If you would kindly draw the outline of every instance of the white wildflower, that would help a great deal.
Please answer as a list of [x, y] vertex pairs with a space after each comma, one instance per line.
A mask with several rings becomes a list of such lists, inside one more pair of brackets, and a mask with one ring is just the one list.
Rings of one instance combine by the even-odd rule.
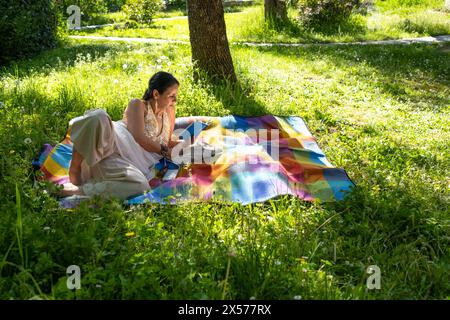
[[123, 70], [127, 69], [128, 67], [128, 65], [127, 64], [123, 64], [122, 66]]
[[161, 59], [157, 59], [156, 61], [159, 65], [162, 61]]
[[118, 84], [119, 82], [116, 78], [114, 81], [114, 84]]
[[275, 262], [276, 265], [280, 265], [283, 263], [281, 261], [277, 260]]
[[31, 138], [26, 138], [25, 140], [24, 138], [24, 143], [27, 144], [31, 144], [32, 142]]
[[236, 252], [234, 248], [230, 248], [227, 254], [228, 254], [228, 256], [232, 257], [236, 257]]
[[42, 229], [45, 231], [47, 231], [51, 229], [50, 227], [46, 226]]
[[299, 295], [297, 295], [293, 297], [295, 301], [296, 300], [300, 300], [303, 298]]
[[250, 300], [256, 300], [256, 298], [257, 297], [253, 296], [248, 299]]

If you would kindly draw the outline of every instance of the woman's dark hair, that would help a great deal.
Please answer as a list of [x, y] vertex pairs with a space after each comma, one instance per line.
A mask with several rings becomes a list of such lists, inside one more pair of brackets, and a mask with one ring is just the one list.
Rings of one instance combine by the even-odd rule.
[[149, 81], [148, 87], [144, 94], [142, 99], [146, 101], [148, 101], [152, 98], [152, 94], [155, 89], [161, 94], [165, 92], [168, 88], [176, 84], [179, 85], [179, 83], [177, 79], [171, 74], [163, 71], [159, 71], [152, 76]]

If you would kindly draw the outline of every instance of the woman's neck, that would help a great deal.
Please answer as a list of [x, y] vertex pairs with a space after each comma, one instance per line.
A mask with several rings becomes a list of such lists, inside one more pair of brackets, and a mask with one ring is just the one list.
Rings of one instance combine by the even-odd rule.
[[152, 109], [153, 113], [157, 116], [161, 115], [163, 112], [163, 110], [158, 107], [156, 100], [152, 99], [148, 102], [149, 107]]

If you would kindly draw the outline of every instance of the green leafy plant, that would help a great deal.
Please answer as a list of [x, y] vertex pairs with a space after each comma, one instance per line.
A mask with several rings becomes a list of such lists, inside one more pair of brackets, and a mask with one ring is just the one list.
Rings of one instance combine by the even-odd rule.
[[186, 8], [186, 0], [165, 0], [164, 3], [165, 3], [165, 7], [168, 8], [173, 9], [171, 8], [184, 9]]
[[133, 20], [129, 20], [125, 23], [124, 27], [127, 29], [135, 29], [139, 28], [139, 24], [135, 21]]
[[51, 48], [57, 46], [57, 30], [58, 20], [53, 1], [49, 0], [38, 0], [28, 3], [21, 1], [14, 1], [0, 0], [0, 12], [2, 13], [0, 19], [0, 64], [4, 63], [14, 58], [26, 57], [40, 52], [45, 49]]
[[361, 4], [361, 0], [299, 0], [298, 2], [299, 18], [302, 23], [307, 26], [317, 25], [332, 24], [347, 19], [355, 8]]
[[122, 7], [125, 3], [125, 0], [107, 0], [105, 1], [108, 12], [113, 12], [120, 11]]
[[82, 14], [87, 18], [91, 16], [96, 13], [105, 13], [107, 10], [107, 2], [100, 0], [54, 0], [56, 6], [59, 12], [65, 14], [68, 7], [72, 5], [76, 5], [76, 6], [80, 7]]
[[124, 11], [127, 15], [129, 20], [134, 20], [140, 23], [151, 24], [151, 23], [156, 12], [161, 9], [163, 4], [161, 0], [127, 0], [123, 8]]

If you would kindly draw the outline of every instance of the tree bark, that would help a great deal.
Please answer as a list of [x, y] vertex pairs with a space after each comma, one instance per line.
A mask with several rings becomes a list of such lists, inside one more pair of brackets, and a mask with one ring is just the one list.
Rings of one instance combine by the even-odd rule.
[[287, 10], [286, 1], [284, 0], [264, 0], [264, 5], [265, 19], [270, 23], [274, 23], [281, 22], [287, 19]]
[[192, 55], [192, 59], [197, 68], [205, 72], [211, 77], [218, 80], [227, 79], [232, 81], [236, 81], [236, 77], [233, 64], [226, 33], [226, 28], [222, 0], [187, 0], [188, 18]]

